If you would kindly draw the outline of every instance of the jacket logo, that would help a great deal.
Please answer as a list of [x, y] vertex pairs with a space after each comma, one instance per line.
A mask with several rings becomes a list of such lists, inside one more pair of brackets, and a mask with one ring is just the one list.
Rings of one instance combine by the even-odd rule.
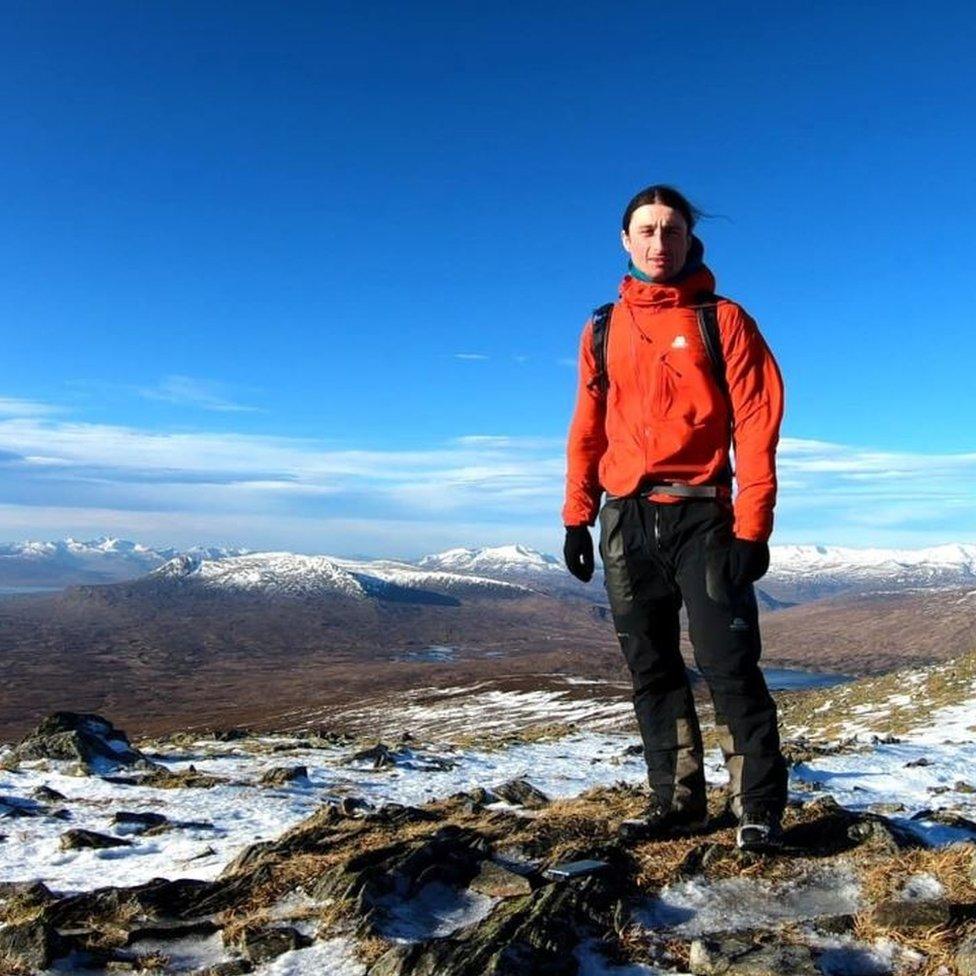
[[671, 344], [672, 348], [682, 348], [686, 347], [687, 343], [686, 337], [683, 335], [677, 335]]

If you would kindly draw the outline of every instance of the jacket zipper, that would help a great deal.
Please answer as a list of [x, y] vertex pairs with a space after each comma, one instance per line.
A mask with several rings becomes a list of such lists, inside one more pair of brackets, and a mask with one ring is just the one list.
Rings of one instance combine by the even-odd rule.
[[660, 503], [655, 503], [654, 533], [655, 537], [655, 542], [658, 550], [660, 551], [661, 546], [660, 537]]

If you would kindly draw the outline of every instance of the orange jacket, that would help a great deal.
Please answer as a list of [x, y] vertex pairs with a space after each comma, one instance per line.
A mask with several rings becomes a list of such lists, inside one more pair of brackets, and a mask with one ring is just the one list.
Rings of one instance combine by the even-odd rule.
[[[610, 324], [606, 366], [610, 384], [606, 397], [587, 386], [596, 373], [592, 345], [592, 320], [585, 324], [580, 344], [578, 397], [568, 436], [566, 496], [562, 514], [565, 525], [594, 524], [603, 490], [617, 496], [631, 494], [645, 478], [690, 484], [717, 484], [729, 455], [727, 403], [714, 377], [692, 305], [696, 295], [714, 290], [714, 277], [704, 266], [679, 283], [653, 284], [625, 275]], [[776, 490], [775, 454], [783, 412], [783, 385], [778, 366], [752, 318], [736, 303], [720, 298], [717, 315], [734, 422], [733, 433], [737, 494], [734, 503], [734, 532], [737, 537], [765, 541], [771, 536]], [[675, 496], [651, 495], [652, 500], [677, 504]]]

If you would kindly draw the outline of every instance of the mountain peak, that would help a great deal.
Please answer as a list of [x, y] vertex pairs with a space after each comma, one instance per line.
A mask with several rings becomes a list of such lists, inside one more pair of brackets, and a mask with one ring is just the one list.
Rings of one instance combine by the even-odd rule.
[[555, 557], [519, 543], [491, 547], [449, 549], [439, 553], [428, 555], [417, 561], [417, 565], [426, 568], [435, 568], [457, 572], [527, 572], [532, 573], [564, 571], [560, 563]]

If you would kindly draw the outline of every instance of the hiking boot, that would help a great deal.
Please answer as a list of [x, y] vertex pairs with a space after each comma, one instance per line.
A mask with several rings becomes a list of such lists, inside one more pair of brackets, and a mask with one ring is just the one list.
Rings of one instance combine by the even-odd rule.
[[760, 807], [746, 809], [740, 817], [736, 840], [737, 847], [744, 851], [765, 852], [778, 850], [782, 846], [783, 838], [781, 823], [781, 815], [775, 810]]
[[619, 833], [621, 839], [626, 842], [685, 837], [702, 831], [708, 822], [707, 810], [703, 808], [671, 808], [652, 800], [640, 817], [623, 821]]

